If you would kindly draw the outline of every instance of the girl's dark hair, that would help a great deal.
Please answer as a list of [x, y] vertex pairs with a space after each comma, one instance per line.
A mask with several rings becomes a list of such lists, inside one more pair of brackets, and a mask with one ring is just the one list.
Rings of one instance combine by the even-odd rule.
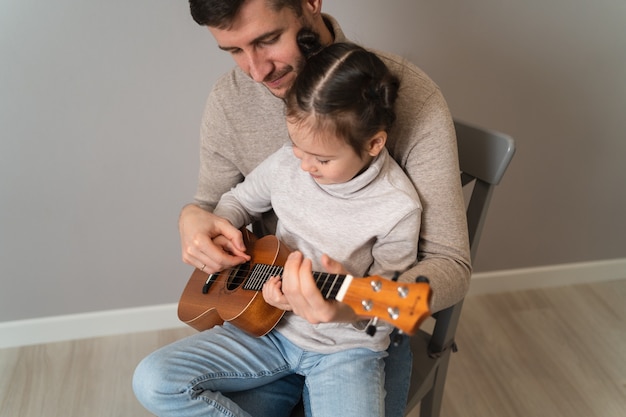
[[312, 127], [322, 129], [332, 129], [335, 134], [345, 140], [360, 156], [365, 142], [381, 130], [388, 131], [395, 120], [394, 104], [398, 95], [399, 81], [376, 55], [355, 44], [345, 43], [336, 43], [321, 49], [315, 45], [316, 36], [309, 31], [303, 31], [298, 37], [299, 44], [305, 56], [310, 54], [301, 72], [286, 95], [286, 116], [292, 123], [314, 120]]
[[[194, 21], [200, 25], [224, 29], [229, 28], [236, 17], [240, 9], [248, 0], [189, 0], [191, 14]], [[286, 7], [290, 8], [295, 12], [296, 16], [300, 17], [303, 11], [302, 6], [302, 0], [265, 0], [268, 6], [275, 11], [279, 11]]]

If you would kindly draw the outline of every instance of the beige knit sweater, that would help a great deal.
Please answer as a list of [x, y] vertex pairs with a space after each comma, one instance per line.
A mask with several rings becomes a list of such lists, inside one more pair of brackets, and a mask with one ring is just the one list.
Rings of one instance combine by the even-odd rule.
[[[461, 188], [455, 133], [450, 112], [440, 90], [428, 76], [418, 68], [399, 56], [376, 51], [386, 64], [402, 81], [396, 105], [397, 119], [389, 135], [387, 146], [391, 155], [406, 172], [417, 188], [423, 207], [419, 240], [418, 264], [399, 278], [410, 282], [420, 275], [429, 278], [433, 292], [431, 310], [437, 311], [455, 303], [464, 297], [468, 288], [471, 269], [464, 200]], [[262, 85], [253, 81], [237, 67], [218, 80], [208, 98], [202, 121], [199, 181], [194, 203], [212, 212], [222, 195], [238, 183], [263, 160], [289, 141], [285, 120], [283, 101], [275, 97]], [[332, 24], [336, 42], [348, 41], [336, 22], [331, 16], [324, 16]]]

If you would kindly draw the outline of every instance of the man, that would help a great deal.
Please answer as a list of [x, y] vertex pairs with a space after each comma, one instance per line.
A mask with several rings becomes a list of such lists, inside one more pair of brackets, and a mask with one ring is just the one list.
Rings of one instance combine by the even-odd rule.
[[[196, 22], [207, 27], [217, 42], [219, 48], [231, 54], [238, 66], [218, 81], [209, 97], [202, 122], [201, 159], [198, 188], [194, 203], [183, 208], [179, 221], [183, 261], [206, 272], [215, 272], [241, 263], [247, 259], [239, 232], [226, 221], [211, 213], [222, 194], [238, 183], [265, 158], [289, 140], [284, 119], [283, 98], [304, 62], [295, 37], [304, 26], [315, 31], [324, 45], [346, 40], [337, 22], [321, 12], [322, 0], [190, 0], [191, 12]], [[468, 287], [470, 270], [469, 251], [453, 124], [446, 104], [438, 88], [422, 71], [396, 56], [379, 52], [381, 59], [400, 77], [402, 86], [396, 105], [398, 118], [388, 138], [387, 147], [418, 189], [424, 208], [417, 266], [401, 275], [400, 280], [411, 281], [421, 274], [429, 278], [433, 292], [431, 310], [436, 311], [458, 302], [465, 294]], [[312, 281], [309, 263], [299, 258], [291, 258], [285, 266], [285, 273], [299, 291], [286, 294], [291, 310], [312, 323], [336, 321], [338, 311], [335, 305], [324, 300]], [[303, 390], [301, 379], [296, 377], [280, 380], [261, 389], [227, 395], [252, 415], [289, 415], [290, 408]], [[390, 348], [386, 363], [387, 385], [386, 416], [403, 416], [410, 371], [410, 353], [406, 337], [400, 339], [398, 346]], [[329, 272], [342, 272], [341, 265], [330, 263]], [[272, 231], [270, 215], [264, 224]]]

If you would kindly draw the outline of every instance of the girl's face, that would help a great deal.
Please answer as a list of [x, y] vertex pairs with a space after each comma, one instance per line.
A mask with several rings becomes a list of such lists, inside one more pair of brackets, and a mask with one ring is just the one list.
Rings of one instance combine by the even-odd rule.
[[[311, 129], [306, 122], [292, 123], [288, 121], [287, 126], [292, 141], [294, 154], [301, 162], [301, 168], [310, 174], [313, 179], [319, 184], [334, 184], [347, 182], [362, 171], [380, 151], [384, 145], [386, 136], [385, 132], [380, 132], [368, 141], [364, 150], [360, 155], [343, 139], [331, 133]], [[380, 139], [381, 134], [385, 135], [384, 139]]]

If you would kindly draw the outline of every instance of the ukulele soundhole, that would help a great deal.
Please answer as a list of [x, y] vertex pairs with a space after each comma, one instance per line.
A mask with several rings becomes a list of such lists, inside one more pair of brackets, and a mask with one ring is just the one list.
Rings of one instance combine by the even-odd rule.
[[229, 291], [233, 291], [240, 287], [245, 281], [250, 271], [250, 263], [248, 262], [231, 269], [227, 282], [226, 286]]

